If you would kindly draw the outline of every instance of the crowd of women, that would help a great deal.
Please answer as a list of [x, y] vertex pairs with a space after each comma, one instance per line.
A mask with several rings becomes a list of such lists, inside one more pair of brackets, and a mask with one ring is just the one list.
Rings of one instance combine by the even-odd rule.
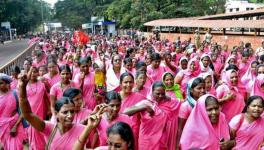
[[230, 149], [251, 150], [264, 150], [264, 43], [255, 51], [251, 48], [251, 44], [242, 42], [231, 48], [226, 45], [205, 42], [197, 47], [189, 40], [180, 41], [180, 37], [176, 42], [151, 38], [140, 37], [133, 39], [127, 36], [107, 38], [101, 35], [91, 35], [89, 40], [84, 43], [80, 37], [71, 38], [68, 34], [55, 34], [33, 38], [29, 43], [35, 46], [31, 56], [25, 59], [23, 68], [13, 67], [10, 76], [0, 72], [0, 149], [9, 150], [20, 150], [26, 147], [33, 150], [40, 150], [49, 149], [53, 150], [90, 149], [102, 150], [106, 149], [129, 150], [195, 150], [226, 150]]

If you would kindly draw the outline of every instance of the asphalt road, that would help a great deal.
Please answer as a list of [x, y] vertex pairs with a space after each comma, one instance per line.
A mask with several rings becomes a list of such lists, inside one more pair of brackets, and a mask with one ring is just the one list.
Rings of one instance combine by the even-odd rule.
[[17, 40], [13, 41], [9, 43], [7, 43], [3, 45], [0, 42], [0, 67], [1, 67], [10, 61], [14, 58], [20, 53], [28, 47], [27, 42], [29, 40]]

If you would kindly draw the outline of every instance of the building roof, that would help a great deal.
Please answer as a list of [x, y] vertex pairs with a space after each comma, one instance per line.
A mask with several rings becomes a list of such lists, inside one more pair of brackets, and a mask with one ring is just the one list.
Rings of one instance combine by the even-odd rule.
[[251, 10], [238, 12], [234, 13], [229, 13], [221, 14], [206, 16], [199, 17], [196, 19], [203, 20], [218, 19], [229, 19], [236, 18], [251, 17], [257, 16], [264, 15], [264, 8], [260, 8], [260, 9]]
[[143, 25], [148, 26], [172, 26], [181, 27], [196, 27], [215, 28], [264, 28], [264, 20], [222, 20], [205, 20], [187, 19], [182, 19], [178, 18], [180, 19], [163, 19], [155, 20], [148, 22]]

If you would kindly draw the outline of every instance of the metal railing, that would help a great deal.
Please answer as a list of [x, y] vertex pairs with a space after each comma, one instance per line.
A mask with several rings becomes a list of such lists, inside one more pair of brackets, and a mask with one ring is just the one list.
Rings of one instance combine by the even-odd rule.
[[34, 50], [36, 44], [32, 44], [21, 53], [13, 59], [6, 64], [0, 68], [0, 72], [3, 73], [10, 75], [11, 75], [11, 70], [13, 66], [17, 66], [21, 68], [23, 67], [23, 64], [26, 57], [31, 56], [32, 50]]

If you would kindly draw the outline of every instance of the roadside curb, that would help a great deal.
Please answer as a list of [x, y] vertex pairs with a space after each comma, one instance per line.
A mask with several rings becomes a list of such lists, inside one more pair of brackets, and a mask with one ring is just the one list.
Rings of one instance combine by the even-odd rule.
[[7, 44], [13, 42], [10, 40], [8, 41], [4, 41], [4, 44]]

